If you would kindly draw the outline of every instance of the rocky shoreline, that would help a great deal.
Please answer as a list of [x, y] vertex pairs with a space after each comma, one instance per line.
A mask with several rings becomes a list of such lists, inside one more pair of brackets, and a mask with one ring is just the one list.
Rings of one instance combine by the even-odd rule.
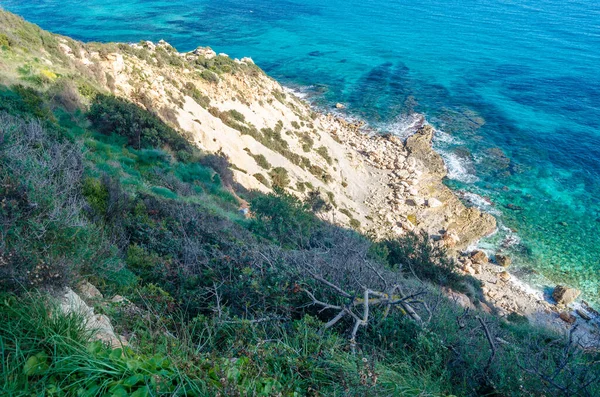
[[365, 158], [366, 163], [379, 171], [379, 184], [370, 187], [365, 203], [371, 211], [374, 234], [381, 237], [385, 234], [401, 235], [409, 231], [424, 230], [449, 249], [450, 254], [457, 260], [459, 272], [472, 276], [481, 282], [485, 302], [474, 303], [466, 296], [453, 291], [446, 291], [447, 295], [464, 307], [476, 308], [505, 318], [513, 313], [526, 317], [531, 323], [565, 333], [577, 324], [575, 334], [583, 344], [597, 345], [600, 338], [600, 314], [584, 301], [576, 302], [580, 291], [558, 285], [550, 296], [535, 290], [510, 274], [511, 259], [499, 253], [492, 254], [493, 262], [484, 251], [467, 249], [476, 245], [479, 239], [494, 232], [496, 227], [495, 219], [489, 214], [481, 212], [473, 207], [463, 207], [455, 194], [442, 183], [447, 171], [442, 158], [431, 146], [435, 130], [424, 122], [417, 131], [404, 142], [399, 138], [392, 135], [377, 135], [369, 134], [364, 122], [350, 122], [341, 117], [330, 115], [326, 117], [329, 123], [343, 125], [342, 129], [332, 129], [333, 133], [346, 144]]
[[[271, 190], [257, 177], [268, 175], [271, 167], [286, 170], [290, 181], [289, 192], [299, 196], [305, 195], [299, 185], [326, 193], [334, 207], [330, 215], [332, 221], [348, 226], [359, 224], [358, 228], [377, 237], [397, 236], [412, 231], [424, 230], [435, 240], [447, 247], [460, 262], [460, 270], [482, 281], [485, 298], [484, 306], [502, 316], [513, 312], [527, 316], [531, 321], [561, 329], [571, 326], [573, 310], [564, 315], [565, 322], [558, 316], [567, 310], [554, 305], [525, 288], [501, 266], [487, 262], [476, 265], [466, 251], [480, 239], [496, 230], [496, 222], [493, 216], [474, 207], [468, 207], [442, 182], [447, 173], [443, 158], [431, 147], [435, 130], [422, 119], [414, 134], [404, 141], [395, 136], [374, 134], [363, 122], [350, 121], [341, 116], [316, 112], [305, 100], [286, 93], [282, 86], [257, 70], [250, 59], [232, 60], [227, 56], [202, 47], [188, 53], [179, 53], [166, 42], [146, 43], [130, 45], [134, 52], [119, 50], [105, 54], [92, 48], [81, 48], [76, 54], [66, 43], [61, 47], [68, 58], [81, 69], [101, 70], [99, 83], [115, 94], [137, 103], [155, 112], [187, 133], [203, 151], [223, 153], [237, 166], [232, 171], [237, 182], [248, 189]], [[239, 69], [237, 74], [226, 73], [198, 78], [198, 72], [193, 69], [197, 63], [206, 63], [214, 59]], [[588, 334], [597, 331], [597, 319], [586, 320], [579, 313], [575, 319]], [[264, 130], [273, 135], [279, 144], [284, 144], [285, 151], [266, 145], [260, 138]], [[178, 60], [170, 66], [158, 63], [159, 52]], [[261, 167], [256, 161], [256, 156], [262, 156], [269, 162], [269, 168]], [[594, 313], [584, 307], [579, 309], [584, 316], [594, 317]], [[236, 123], [231, 121], [232, 113], [237, 119]], [[343, 106], [336, 106], [338, 112], [343, 111]]]

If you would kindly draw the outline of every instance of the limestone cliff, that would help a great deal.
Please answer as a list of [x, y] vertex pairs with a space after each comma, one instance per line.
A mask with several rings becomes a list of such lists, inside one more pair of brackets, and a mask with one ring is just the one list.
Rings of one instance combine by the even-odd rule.
[[[339, 117], [314, 111], [311, 106], [267, 76], [248, 58], [238, 60], [202, 47], [191, 52], [180, 53], [166, 42], [130, 44], [84, 44], [65, 37], [49, 35], [41, 45], [28, 43], [29, 51], [15, 50], [9, 59], [3, 57], [0, 72], [5, 84], [18, 81], [21, 68], [26, 65], [31, 73], [44, 75], [51, 83], [65, 76], [78, 83], [80, 92], [89, 86], [129, 100], [156, 113], [165, 121], [178, 129], [203, 150], [223, 153], [231, 160], [236, 181], [248, 189], [270, 192], [270, 181], [284, 168], [290, 181], [285, 190], [300, 197], [312, 190], [319, 190], [334, 208], [327, 216], [331, 221], [373, 232], [377, 236], [398, 235], [410, 230], [425, 230], [451, 247], [464, 248], [495, 229], [495, 219], [490, 215], [464, 206], [441, 181], [447, 173], [442, 159], [431, 147], [434, 129], [426, 125], [405, 142], [393, 136], [367, 135], [362, 124], [350, 123]], [[3, 19], [17, 18], [7, 13], [1, 13]]]

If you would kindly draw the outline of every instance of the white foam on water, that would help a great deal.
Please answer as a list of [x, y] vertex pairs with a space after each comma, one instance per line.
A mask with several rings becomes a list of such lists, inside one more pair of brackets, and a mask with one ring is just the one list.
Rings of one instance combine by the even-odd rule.
[[404, 140], [411, 136], [419, 129], [426, 124], [426, 121], [424, 115], [417, 113], [412, 113], [412, 114], [400, 116], [393, 122], [386, 125], [384, 129], [388, 132]]
[[472, 174], [469, 169], [472, 164], [470, 160], [460, 157], [453, 153], [443, 150], [438, 150], [438, 153], [441, 155], [448, 170], [447, 178], [455, 180], [465, 183], [476, 183], [479, 179], [477, 176]]
[[513, 231], [509, 228], [503, 224], [499, 224], [499, 228], [504, 232], [505, 236], [501, 244], [502, 248], [509, 248], [513, 246], [518, 245], [521, 243], [521, 239], [518, 235], [518, 234]]
[[494, 215], [502, 215], [501, 211], [496, 208], [495, 207], [492, 201], [482, 196], [475, 193], [461, 190], [455, 192], [458, 196], [467, 201], [470, 205], [474, 206], [483, 211], [490, 213]]
[[282, 86], [283, 90], [286, 94], [290, 94], [295, 96], [300, 99], [304, 100], [308, 98], [309, 94], [308, 92], [312, 89], [313, 86], [301, 87], [292, 88], [286, 86]]

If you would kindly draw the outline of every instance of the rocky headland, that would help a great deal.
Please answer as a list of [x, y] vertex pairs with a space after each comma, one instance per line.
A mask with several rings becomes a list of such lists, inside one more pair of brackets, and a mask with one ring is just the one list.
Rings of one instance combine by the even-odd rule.
[[[48, 79], [55, 80], [62, 75], [75, 75], [93, 88], [110, 92], [155, 113], [205, 151], [225, 155], [231, 163], [235, 182], [246, 189], [269, 192], [276, 183], [291, 194], [304, 198], [310, 191], [319, 190], [332, 209], [322, 216], [332, 222], [369, 233], [377, 238], [393, 237], [412, 232], [424, 231], [457, 258], [458, 270], [481, 281], [485, 302], [475, 302], [453, 291], [446, 292], [460, 304], [505, 316], [515, 312], [537, 323], [567, 330], [575, 322], [582, 324], [577, 331], [591, 335], [598, 331], [594, 309], [582, 304], [570, 310], [575, 294], [570, 292], [555, 294], [556, 305], [546, 297], [531, 290], [510, 275], [510, 259], [497, 254], [493, 264], [487, 254], [473, 249], [479, 239], [494, 232], [496, 228], [495, 217], [474, 207], [468, 207], [442, 182], [448, 171], [442, 158], [432, 147], [435, 129], [423, 121], [413, 134], [404, 141], [396, 136], [374, 133], [363, 123], [320, 112], [261, 71], [250, 58], [234, 59], [202, 46], [191, 52], [180, 53], [167, 42], [127, 44], [84, 44], [65, 37], [58, 37], [60, 54], [45, 54], [35, 67]], [[18, 81], [19, 67], [29, 61], [27, 53], [16, 53], [9, 59], [0, 59], [0, 71], [5, 82]], [[343, 111], [345, 105], [337, 104], [336, 111]]]

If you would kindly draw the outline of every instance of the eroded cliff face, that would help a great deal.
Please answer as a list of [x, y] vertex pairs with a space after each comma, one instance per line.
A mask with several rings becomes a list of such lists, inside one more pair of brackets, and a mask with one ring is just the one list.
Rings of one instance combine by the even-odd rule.
[[[447, 173], [442, 159], [430, 146], [434, 130], [427, 124], [405, 142], [393, 136], [370, 135], [365, 133], [363, 125], [349, 122], [337, 116], [316, 112], [305, 102], [267, 76], [248, 58], [232, 60], [224, 54], [218, 55], [208, 48], [200, 48], [188, 53], [179, 53], [166, 42], [125, 45], [84, 44], [55, 35], [58, 44], [59, 54], [42, 53], [41, 62], [53, 75], [73, 75], [115, 95], [129, 100], [156, 113], [165, 121], [178, 129], [205, 151], [224, 153], [233, 165], [235, 180], [246, 188], [269, 192], [274, 175], [285, 169], [290, 182], [285, 190], [300, 197], [318, 189], [334, 209], [323, 216], [334, 222], [354, 227], [381, 237], [400, 235], [413, 230], [424, 230], [451, 248], [462, 249], [495, 229], [495, 219], [490, 215], [464, 206], [441, 181]], [[17, 61], [2, 66], [2, 73], [7, 80], [16, 75]], [[24, 60], [28, 54], [19, 54]]]

